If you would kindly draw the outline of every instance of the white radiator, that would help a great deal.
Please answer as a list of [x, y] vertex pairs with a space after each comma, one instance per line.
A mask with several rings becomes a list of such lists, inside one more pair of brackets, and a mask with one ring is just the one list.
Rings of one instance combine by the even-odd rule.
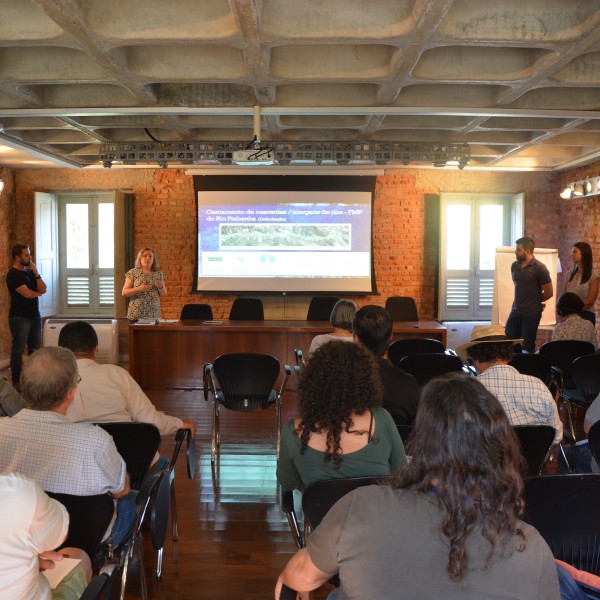
[[92, 325], [97, 334], [99, 343], [98, 347], [97, 360], [100, 363], [106, 363], [119, 364], [118, 333], [118, 321], [115, 319], [79, 319], [57, 318], [50, 318], [45, 321], [43, 331], [43, 346], [57, 346], [60, 331], [65, 324], [74, 321], [84, 321]]

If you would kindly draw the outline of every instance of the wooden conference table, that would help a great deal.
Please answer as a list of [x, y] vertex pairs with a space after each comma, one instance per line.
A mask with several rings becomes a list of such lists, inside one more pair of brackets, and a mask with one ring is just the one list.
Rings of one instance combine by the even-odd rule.
[[[289, 320], [268, 320], [264, 321], [223, 321], [211, 324], [201, 321], [189, 321], [151, 325], [129, 325], [129, 372], [143, 388], [201, 388], [204, 363], [211, 362], [220, 354], [236, 352], [254, 352], [272, 354], [283, 364], [295, 365], [294, 349], [299, 348], [306, 353], [314, 336], [333, 331], [329, 322], [313, 322]], [[393, 340], [408, 338], [435, 338], [447, 344], [447, 328], [435, 321], [394, 322]]]

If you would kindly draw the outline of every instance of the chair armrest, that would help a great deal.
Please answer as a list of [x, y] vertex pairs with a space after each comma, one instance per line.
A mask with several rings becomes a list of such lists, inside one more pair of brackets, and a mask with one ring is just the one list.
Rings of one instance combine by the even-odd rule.
[[174, 468], [177, 461], [184, 439], [187, 443], [186, 448], [186, 457], [188, 478], [193, 479], [195, 475], [195, 440], [191, 435], [191, 430], [188, 428], [182, 428], [177, 430], [175, 438], [176, 442], [172, 457], [168, 467], [170, 471]]
[[[80, 600], [96, 600], [100, 598], [100, 594], [107, 584], [109, 580], [109, 575], [105, 573], [101, 573], [93, 578], [88, 584], [80, 597]], [[279, 597], [285, 598], [283, 594]]]
[[203, 392], [204, 400], [207, 401], [208, 399], [209, 391], [215, 394], [214, 386], [212, 378], [212, 373], [213, 365], [210, 363], [205, 363], [203, 367]]
[[288, 365], [284, 365], [284, 375], [278, 394], [278, 395], [280, 399], [282, 395], [285, 390], [285, 387], [289, 378], [291, 375], [291, 367]]
[[303, 357], [303, 351], [300, 349], [295, 349], [294, 352], [297, 366], [302, 367], [306, 364]]
[[297, 591], [293, 590], [284, 584], [282, 584], [281, 592], [280, 593], [279, 600], [296, 600], [297, 598]]
[[294, 506], [294, 502], [293, 491], [280, 489], [280, 496], [281, 510], [286, 516], [294, 540], [298, 548], [303, 548], [305, 544], [298, 522]]

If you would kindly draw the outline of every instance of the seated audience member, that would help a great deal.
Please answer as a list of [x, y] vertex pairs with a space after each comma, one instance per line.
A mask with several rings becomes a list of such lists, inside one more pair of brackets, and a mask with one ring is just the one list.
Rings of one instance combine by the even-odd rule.
[[[64, 506], [46, 495], [36, 483], [18, 474], [0, 475], [0, 526], [2, 533], [0, 540], [0, 597], [4, 600], [65, 600], [79, 598], [91, 577], [91, 566], [89, 557], [82, 550], [74, 548], [64, 548], [57, 552], [52, 551], [66, 539], [69, 523], [69, 516]], [[82, 561], [63, 578], [55, 591], [51, 591], [48, 581], [39, 571], [54, 568], [54, 563], [62, 560], [65, 555]]]
[[433, 380], [423, 389], [411, 448], [412, 461], [397, 472], [391, 485], [376, 485], [359, 488], [339, 500], [307, 540], [307, 545], [290, 560], [277, 581], [276, 598], [282, 583], [301, 592], [316, 589], [334, 575], [339, 574], [340, 586], [329, 598], [365, 600], [393, 600], [400, 598], [459, 600], [534, 598], [541, 600], [560, 600], [559, 585], [553, 557], [549, 547], [534, 528], [520, 520], [523, 510], [520, 450], [517, 439], [499, 402], [475, 379], [459, 374], [451, 374]]
[[16, 389], [5, 379], [0, 379], [0, 416], [12, 416], [25, 407], [25, 403], [22, 397]]
[[380, 476], [388, 475], [406, 462], [404, 448], [396, 427], [389, 413], [381, 407], [381, 390], [375, 360], [367, 351], [356, 345], [342, 342], [329, 342], [317, 350], [302, 373], [298, 388], [298, 418], [287, 423], [282, 430], [281, 446], [277, 469], [277, 479], [284, 490], [292, 490], [320, 480], [358, 476]]
[[[587, 435], [592, 426], [600, 419], [600, 393], [586, 411], [583, 426], [584, 431]], [[590, 460], [589, 471], [595, 473], [600, 473], [600, 466], [592, 454], [590, 449], [584, 445], [582, 455], [582, 461], [589, 457]], [[586, 472], [585, 468], [580, 471], [582, 472]]]
[[392, 416], [397, 425], [412, 425], [416, 414], [419, 400], [420, 390], [413, 376], [393, 366], [387, 359], [387, 350], [390, 344], [392, 337], [393, 322], [389, 314], [384, 308], [374, 305], [369, 305], [363, 307], [356, 312], [353, 324], [354, 340], [375, 355], [379, 370], [379, 375], [383, 388], [383, 406]]
[[[157, 410], [134, 379], [121, 367], [111, 364], [100, 364], [96, 362], [98, 347], [98, 338], [95, 330], [88, 322], [74, 321], [65, 325], [60, 331], [58, 345], [72, 350], [77, 360], [77, 365], [81, 379], [77, 387], [73, 401], [67, 410], [67, 417], [73, 422], [141, 422], [154, 424], [159, 430], [162, 436], [173, 434], [180, 428], [190, 428], [194, 437], [196, 432], [196, 422], [190, 419], [183, 420], [177, 417], [167, 415]], [[160, 458], [157, 454], [155, 462]], [[162, 462], [166, 464], [166, 458]]]
[[559, 316], [564, 317], [564, 320], [555, 326], [552, 337], [552, 341], [563, 340], [577, 340], [591, 342], [597, 350], [598, 345], [595, 327], [590, 321], [581, 317], [584, 305], [580, 297], [576, 294], [568, 292], [561, 295], [557, 302], [556, 309]]
[[122, 498], [117, 504], [117, 518], [110, 533], [114, 544], [119, 543], [132, 526], [135, 515], [135, 498], [129, 495], [130, 488], [125, 463], [119, 454], [110, 435], [100, 428], [91, 424], [73, 423], [67, 419], [66, 413], [75, 395], [79, 378], [75, 356], [70, 350], [59, 347], [46, 347], [37, 351], [29, 357], [22, 370], [21, 379], [21, 391], [28, 406], [12, 417], [0, 419], [0, 475], [17, 472], [33, 480], [45, 491], [75, 495], [97, 495], [107, 493], [116, 498]]
[[538, 378], [520, 373], [513, 367], [508, 364], [512, 357], [514, 345], [522, 340], [507, 338], [501, 325], [474, 326], [471, 336], [471, 341], [458, 347], [456, 351], [463, 358], [468, 357], [473, 363], [477, 371], [479, 380], [500, 402], [512, 426], [527, 425], [548, 425], [555, 429], [554, 443], [559, 444], [563, 436], [563, 427], [558, 413], [557, 406], [547, 386]]
[[330, 315], [330, 322], [334, 329], [332, 333], [323, 334], [315, 336], [312, 341], [309, 350], [309, 358], [322, 345], [330, 341], [342, 341], [353, 342], [352, 323], [357, 307], [356, 303], [350, 300], [341, 299], [335, 304]]

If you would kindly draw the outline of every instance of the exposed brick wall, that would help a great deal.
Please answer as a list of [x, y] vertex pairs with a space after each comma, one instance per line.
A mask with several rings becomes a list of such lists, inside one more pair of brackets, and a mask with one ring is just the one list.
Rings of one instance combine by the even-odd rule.
[[[573, 176], [563, 174], [553, 177], [546, 173], [517, 173], [398, 169], [389, 171], [377, 180], [374, 215], [374, 242], [378, 295], [355, 298], [359, 304], [374, 303], [383, 305], [388, 295], [409, 295], [415, 297], [422, 319], [435, 318], [434, 301], [436, 274], [434, 249], [425, 246], [426, 195], [445, 192], [486, 193], [526, 193], [526, 230], [541, 247], [561, 247], [561, 260], [568, 259], [567, 247], [583, 235], [580, 222], [585, 218], [587, 241], [598, 243], [599, 197], [582, 202], [579, 212], [572, 203], [567, 209], [558, 195], [563, 179], [573, 181]], [[194, 263], [196, 223], [193, 179], [181, 170], [140, 169], [106, 170], [28, 169], [15, 171], [16, 195], [7, 189], [2, 196], [3, 203], [0, 215], [13, 214], [17, 205], [14, 225], [0, 231], [0, 243], [4, 249], [17, 240], [33, 244], [33, 196], [35, 191], [105, 191], [117, 189], [134, 193], [135, 247], [149, 246], [155, 249], [168, 279], [168, 296], [162, 303], [164, 317], [176, 319], [183, 304], [191, 302], [212, 304], [216, 319], [227, 316], [234, 296], [191, 296]], [[6, 315], [4, 311], [1, 326], [5, 332]], [[565, 223], [572, 217], [574, 224]]]
[[10, 355], [11, 338], [8, 326], [8, 315], [10, 299], [5, 283], [6, 273], [12, 265], [10, 249], [13, 242], [12, 233], [14, 231], [15, 223], [14, 180], [13, 170], [0, 168], [0, 176], [5, 186], [3, 191], [0, 195], [0, 360], [5, 359]]
[[[575, 242], [584, 241], [591, 245], [594, 257], [594, 268], [600, 270], [600, 194], [586, 198], [576, 198], [565, 200], [559, 198], [560, 214], [556, 223], [559, 231], [559, 256], [564, 273], [560, 276], [558, 294], [562, 292], [565, 274], [572, 268], [571, 251], [572, 246]], [[600, 162], [567, 172], [554, 174], [550, 182], [552, 193], [558, 197], [560, 192], [567, 184], [590, 177], [600, 176]], [[597, 329], [600, 333], [600, 320], [598, 320]]]

